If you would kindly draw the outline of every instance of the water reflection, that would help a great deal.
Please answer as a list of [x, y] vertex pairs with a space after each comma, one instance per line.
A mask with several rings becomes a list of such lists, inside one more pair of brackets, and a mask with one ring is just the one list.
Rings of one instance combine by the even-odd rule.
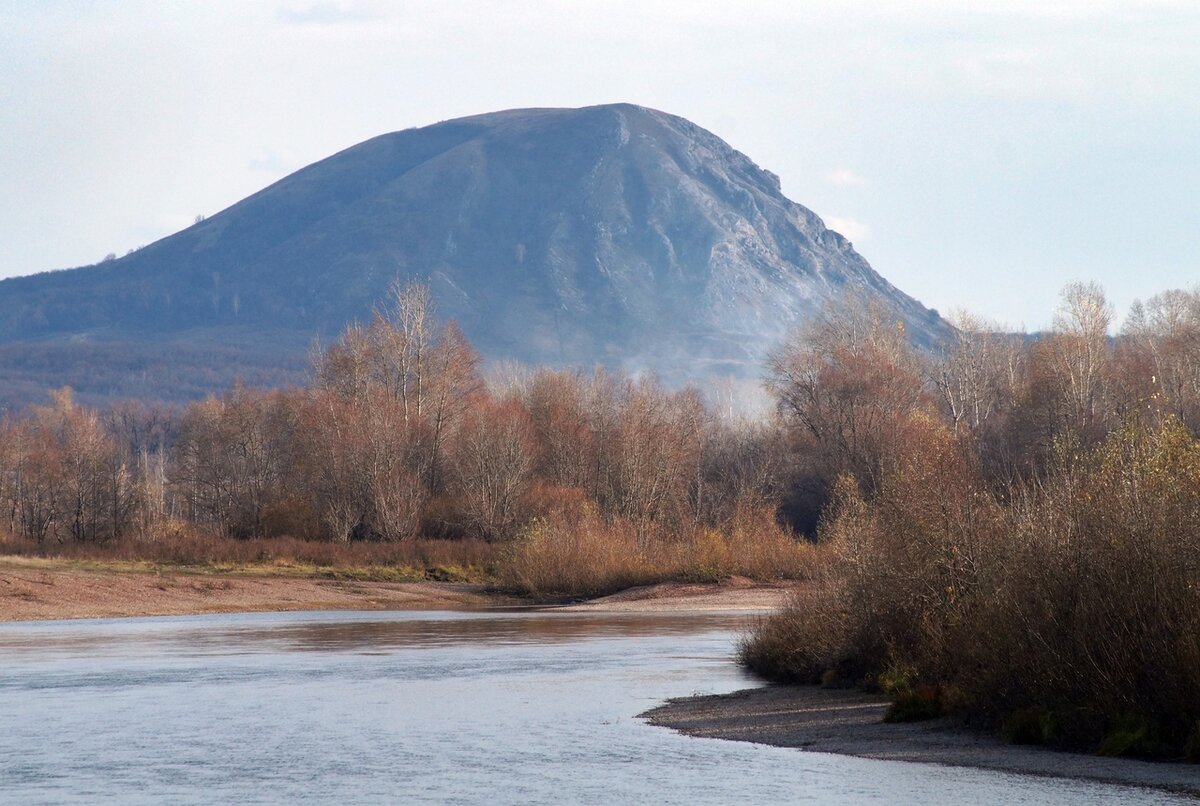
[[281, 630], [252, 630], [226, 634], [223, 639], [253, 646], [273, 642], [283, 648], [301, 651], [347, 651], [369, 649], [377, 652], [418, 646], [551, 644], [604, 638], [684, 635], [710, 630], [735, 630], [748, 623], [744, 615], [715, 616], [576, 614], [528, 614], [530, 615], [466, 619], [384, 621], [341, 624], [304, 624]]
[[[136, 653], [182, 650], [192, 655], [268, 653], [298, 651], [329, 652], [365, 651], [378, 654], [411, 647], [549, 644], [610, 638], [684, 635], [707, 631], [740, 631], [752, 618], [743, 613], [652, 614], [640, 613], [573, 613], [552, 611], [431, 613], [407, 611], [382, 613], [293, 613], [33, 623], [0, 627], [0, 652], [11, 659], [59, 654], [94, 658], [109, 652]], [[273, 622], [268, 627], [259, 622], [265, 615]]]

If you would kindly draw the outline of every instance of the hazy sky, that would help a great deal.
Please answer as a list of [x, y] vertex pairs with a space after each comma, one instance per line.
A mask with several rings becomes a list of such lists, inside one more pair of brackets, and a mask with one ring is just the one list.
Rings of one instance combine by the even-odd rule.
[[961, 306], [1013, 325], [1045, 326], [1059, 288], [1072, 279], [1098, 279], [1122, 311], [1135, 298], [1200, 281], [1200, 6], [1197, 2], [930, 2], [883, 3], [623, 0], [333, 2], [0, 0], [0, 277], [91, 263], [171, 233], [310, 163], [377, 134], [501, 108], [632, 102], [679, 114], [713, 131], [782, 179], [784, 192], [850, 238], [876, 269], [896, 285], [943, 312]]

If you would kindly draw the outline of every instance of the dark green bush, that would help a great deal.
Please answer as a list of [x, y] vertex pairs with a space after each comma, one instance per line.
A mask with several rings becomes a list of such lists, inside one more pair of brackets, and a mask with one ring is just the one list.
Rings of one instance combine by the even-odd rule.
[[1053, 737], [1053, 721], [1051, 715], [1036, 706], [1031, 706], [1016, 710], [1005, 719], [1002, 726], [1002, 734], [1006, 741], [1014, 744], [1031, 745], [1040, 745], [1048, 743]]
[[945, 715], [945, 704], [941, 689], [937, 686], [925, 685], [899, 694], [884, 714], [884, 721], [894, 723], [925, 721], [939, 718]]
[[1115, 720], [1097, 750], [1098, 754], [1108, 756], [1127, 756], [1153, 758], [1168, 756], [1171, 749], [1162, 741], [1159, 726], [1142, 716], [1128, 716]]
[[1200, 720], [1198, 720], [1192, 730], [1185, 748], [1185, 758], [1189, 763], [1200, 764]]

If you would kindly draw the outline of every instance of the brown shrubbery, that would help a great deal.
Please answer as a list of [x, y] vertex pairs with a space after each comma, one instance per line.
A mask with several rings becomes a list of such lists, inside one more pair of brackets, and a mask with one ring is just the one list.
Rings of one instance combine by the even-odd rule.
[[746, 663], [773, 677], [815, 682], [828, 672], [905, 694], [926, 686], [953, 693], [955, 707], [990, 721], [1012, 720], [1006, 729], [1024, 740], [1088, 745], [1111, 752], [1151, 755], [1182, 751], [1200, 714], [1200, 540], [1200, 442], [1175, 421], [1148, 430], [1133, 420], [1091, 451], [1060, 450], [1045, 479], [1000, 503], [951, 458], [939, 451], [919, 451], [888, 475], [881, 491], [868, 503], [848, 478], [839, 483], [837, 501], [823, 528], [823, 539], [836, 553], [824, 585], [764, 624], [742, 649]]
[[606, 521], [593, 512], [588, 511], [574, 516], [559, 513], [531, 524], [522, 538], [512, 545], [504, 566], [502, 581], [514, 589], [542, 597], [569, 595], [592, 596], [650, 582], [659, 578], [644, 550], [643, 542], [634, 526], [624, 521]]
[[1069, 287], [1056, 333], [1017, 353], [975, 347], [951, 350], [932, 376], [941, 393], [942, 417], [882, 395], [875, 405], [895, 415], [882, 438], [859, 461], [825, 465], [838, 474], [820, 526], [820, 542], [833, 556], [818, 585], [793, 600], [782, 614], [766, 621], [743, 643], [742, 660], [769, 677], [806, 682], [851, 680], [893, 693], [897, 719], [954, 711], [1000, 727], [1015, 741], [1083, 746], [1111, 754], [1185, 755], [1200, 719], [1200, 440], [1180, 416], [1194, 410], [1194, 387], [1172, 379], [1170, 395], [1151, 366], [1186, 366], [1200, 356], [1200, 340], [1183, 343], [1141, 323], [1138, 340], [1123, 340], [1116, 350], [1106, 339], [1108, 309], [1095, 287]]
[[707, 582], [737, 576], [761, 580], [802, 579], [814, 571], [813, 548], [795, 540], [769, 518], [737, 524], [723, 530], [695, 526], [685, 531], [660, 527], [639, 527], [625, 519], [603, 519], [591, 506], [576, 514], [558, 513], [532, 523], [522, 537], [513, 543], [501, 564], [502, 581], [513, 589], [542, 599], [572, 595], [593, 596], [658, 581]]

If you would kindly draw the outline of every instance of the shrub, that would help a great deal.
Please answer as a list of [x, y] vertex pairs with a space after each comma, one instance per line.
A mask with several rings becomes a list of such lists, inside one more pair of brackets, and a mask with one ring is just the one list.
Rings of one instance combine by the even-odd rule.
[[1185, 758], [1189, 763], [1200, 764], [1200, 719], [1195, 724], [1192, 730], [1185, 748]]
[[845, 631], [846, 616], [838, 610], [839, 599], [821, 587], [825, 583], [817, 582], [810, 587], [793, 593], [780, 613], [761, 619], [739, 643], [739, 659], [747, 667], [766, 678], [783, 682], [811, 684], [821, 682], [828, 672], [842, 679], [859, 680], [859, 670], [849, 663], [851, 651], [849, 636]]
[[501, 583], [518, 592], [542, 598], [602, 595], [632, 586], [663, 582], [713, 582], [739, 575], [759, 580], [802, 579], [811, 575], [818, 560], [813, 548], [784, 532], [774, 521], [745, 514], [723, 529], [696, 527], [689, 529], [652, 523], [638, 524], [618, 517], [604, 518], [594, 506], [585, 505], [553, 511], [536, 521], [504, 552], [500, 572]]
[[1052, 738], [1051, 721], [1049, 714], [1034, 705], [1016, 710], [1005, 719], [1002, 726], [1002, 734], [1006, 741], [1014, 744], [1031, 745], [1041, 745], [1046, 743]]
[[924, 721], [938, 718], [946, 714], [941, 688], [931, 685], [922, 685], [899, 694], [890, 705], [884, 715], [884, 721], [894, 723]]
[[535, 522], [510, 547], [504, 558], [501, 574], [502, 583], [519, 592], [541, 598], [600, 595], [654, 580], [655, 575], [648, 562], [638, 532], [632, 525], [622, 521], [607, 522], [592, 510], [577, 517], [557, 513]]
[[1159, 728], [1152, 722], [1143, 716], [1129, 716], [1115, 721], [1097, 750], [1100, 755], [1115, 756], [1161, 757], [1169, 754], [1169, 747], [1161, 740]]
[[[919, 712], [929, 698], [916, 694], [922, 684], [955, 691], [956, 709], [977, 721], [1000, 725], [1014, 741], [1100, 747], [1105, 753], [1149, 756], [1183, 752], [1200, 714], [1200, 591], [1200, 542], [1200, 442], [1175, 422], [1151, 429], [1133, 420], [1089, 452], [1070, 440], [1060, 441], [1045, 479], [997, 497], [977, 481], [972, 465], [943, 430], [923, 421], [912, 424], [913, 448], [885, 474], [875, 495], [865, 498], [851, 478], [839, 480], [819, 534], [834, 553], [827, 580], [805, 602], [761, 623], [743, 645], [742, 658], [754, 671], [779, 679], [815, 681], [836, 665], [852, 669], [898, 696], [897, 713]], [[903, 669], [903, 684], [888, 679]]]

